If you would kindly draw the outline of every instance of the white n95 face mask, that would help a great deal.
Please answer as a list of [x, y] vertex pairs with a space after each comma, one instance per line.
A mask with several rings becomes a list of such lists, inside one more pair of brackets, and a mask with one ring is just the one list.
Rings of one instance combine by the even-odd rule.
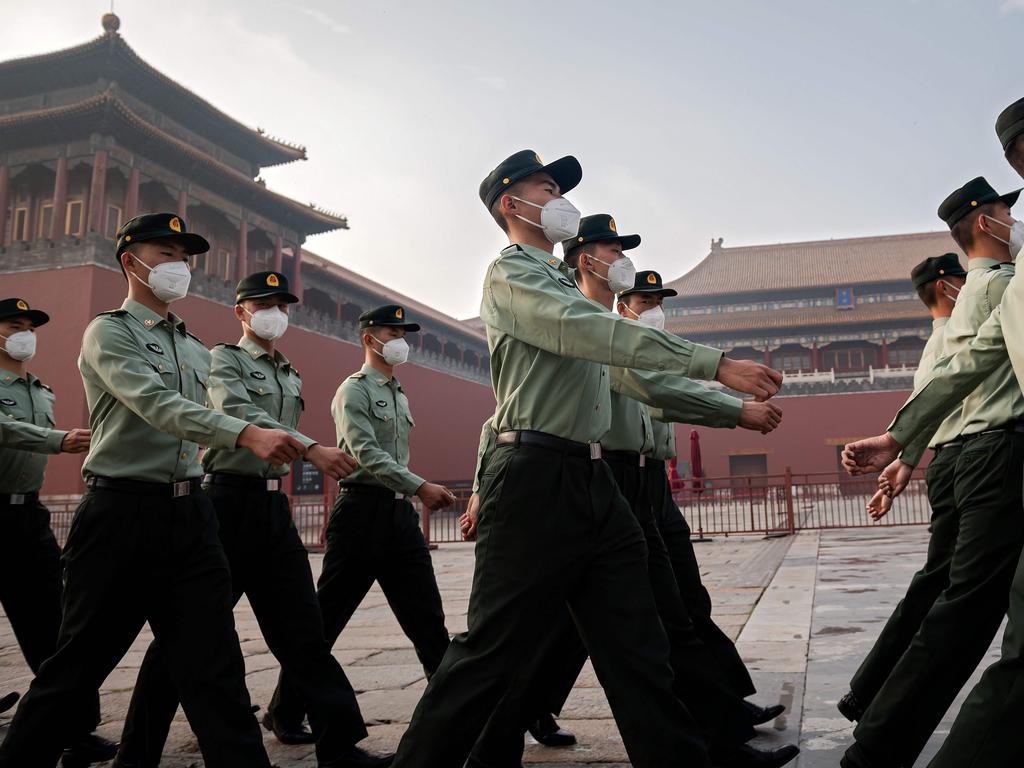
[[4, 349], [11, 358], [18, 361], [26, 361], [34, 357], [36, 350], [36, 334], [32, 331], [27, 330], [14, 333], [6, 337], [0, 335], [5, 341]]
[[1015, 261], [1024, 245], [1024, 222], [1015, 219], [1012, 225], [1008, 225], [992, 217], [985, 215], [985, 218], [994, 223], [1009, 229], [1009, 240], [1006, 240], [990, 232], [994, 238], [1006, 244], [1009, 248], [1010, 255], [1011, 259]]
[[590, 257], [608, 267], [608, 277], [606, 278], [592, 271], [594, 275], [607, 282], [611, 291], [616, 294], [633, 288], [635, 284], [636, 267], [628, 256], [624, 256], [610, 264], [595, 257]]
[[187, 263], [183, 261], [168, 262], [159, 264], [155, 267], [150, 267], [132, 254], [134, 261], [149, 271], [149, 280], [145, 283], [159, 300], [168, 303], [187, 297], [191, 276], [191, 272]]
[[374, 351], [383, 358], [388, 365], [395, 366], [407, 362], [409, 353], [409, 345], [403, 337], [398, 339], [394, 339], [382, 344], [382, 351], [378, 352], [374, 347]]
[[638, 314], [624, 304], [623, 304], [628, 312], [633, 315], [637, 321], [644, 324], [659, 330], [664, 330], [666, 319], [663, 309], [659, 306], [654, 307]]
[[541, 210], [541, 223], [538, 224], [520, 215], [516, 215], [520, 220], [542, 229], [546, 238], [553, 244], [578, 235], [581, 213], [564, 197], [555, 198], [542, 205], [531, 202], [518, 197], [513, 197], [513, 199]]
[[284, 335], [289, 325], [289, 316], [278, 307], [271, 307], [251, 313], [246, 310], [250, 317], [250, 327], [256, 335], [265, 340], [272, 341], [277, 339]]

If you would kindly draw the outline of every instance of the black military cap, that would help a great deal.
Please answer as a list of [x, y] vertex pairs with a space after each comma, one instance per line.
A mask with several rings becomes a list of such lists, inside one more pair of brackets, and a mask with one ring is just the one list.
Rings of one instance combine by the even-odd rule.
[[953, 253], [946, 253], [939, 256], [928, 257], [912, 269], [911, 276], [913, 284], [917, 288], [943, 277], [966, 277], [967, 273], [961, 265], [958, 256]]
[[940, 205], [937, 212], [939, 217], [951, 228], [978, 206], [998, 201], [1004, 202], [1008, 207], [1012, 207], [1020, 194], [1021, 190], [1017, 190], [1000, 196], [991, 186], [984, 177], [979, 176], [973, 179], [960, 188], [951, 193]]
[[670, 297], [678, 295], [676, 290], [664, 287], [661, 275], [657, 272], [652, 270], [645, 270], [636, 273], [634, 287], [619, 294], [619, 298], [621, 299], [632, 294], [654, 294], [666, 297]]
[[185, 219], [173, 213], [151, 213], [135, 217], [124, 223], [118, 231], [116, 255], [119, 257], [124, 250], [135, 243], [160, 239], [177, 241], [183, 246], [188, 254], [193, 255], [207, 252], [210, 247], [208, 241], [199, 235], [187, 231]]
[[1005, 108], [996, 119], [995, 130], [1005, 153], [1017, 136], [1024, 134], [1024, 97]]
[[577, 159], [572, 156], [566, 156], [545, 165], [538, 154], [532, 150], [522, 150], [505, 159], [480, 183], [479, 196], [489, 211], [497, 197], [511, 185], [518, 181], [538, 172], [547, 172], [559, 186], [560, 191], [563, 195], [577, 186], [582, 177], [582, 169]]
[[281, 273], [270, 271], [265, 271], [252, 274], [241, 280], [236, 287], [236, 304], [248, 299], [264, 298], [272, 296], [278, 296], [284, 299], [289, 303], [295, 303], [299, 301], [298, 297], [290, 293], [287, 278]]
[[35, 328], [41, 326], [48, 322], [50, 318], [44, 311], [31, 309], [28, 303], [22, 299], [18, 298], [9, 298], [0, 300], [0, 320], [5, 320], [10, 318], [23, 316], [28, 318]]
[[615, 240], [619, 241], [623, 250], [633, 249], [640, 245], [641, 239], [639, 235], [620, 235], [617, 231], [617, 226], [612, 216], [608, 214], [596, 214], [583, 217], [580, 221], [579, 229], [576, 236], [562, 241], [563, 251], [567, 252], [572, 248], [588, 243]]
[[419, 332], [420, 324], [408, 322], [404, 308], [398, 305], [387, 305], [364, 311], [359, 317], [360, 330], [378, 327], [392, 327], [403, 328], [409, 332]]

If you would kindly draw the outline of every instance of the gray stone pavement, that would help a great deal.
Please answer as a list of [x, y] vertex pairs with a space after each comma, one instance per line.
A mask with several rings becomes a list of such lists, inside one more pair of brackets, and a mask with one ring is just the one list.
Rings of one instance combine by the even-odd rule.
[[[803, 751], [796, 768], [835, 766], [852, 730], [833, 708], [848, 679], [923, 558], [927, 533], [919, 527], [802, 533], [785, 539], [721, 538], [696, 544], [703, 574], [714, 599], [716, 620], [737, 642], [760, 690], [755, 700], [763, 704], [782, 701], [789, 711], [763, 730], [756, 743], [767, 746], [798, 740]], [[372, 750], [394, 750], [426, 682], [410, 644], [401, 632], [380, 590], [374, 587], [334, 648], [356, 689], [371, 736], [362, 744]], [[626, 768], [626, 757], [605, 698], [588, 663], [560, 719], [580, 737], [578, 746], [565, 750], [547, 749], [529, 741], [525, 761], [555, 768], [586, 765]], [[464, 632], [473, 561], [470, 545], [443, 545], [433, 556], [450, 632]], [[236, 609], [236, 624], [246, 661], [248, 686], [255, 704], [267, 705], [279, 668], [266, 646], [245, 600]], [[150, 637], [147, 629], [102, 687], [103, 722], [100, 731], [113, 739], [119, 735], [137, 670]], [[30, 678], [5, 617], [0, 613], [0, 692], [27, 689]], [[179, 710], [162, 764], [170, 768], [202, 765], [195, 740]], [[265, 741], [273, 761], [284, 768], [316, 765], [311, 748], [284, 747], [267, 735]], [[949, 725], [955, 708], [929, 747], [932, 753]], [[0, 737], [6, 729], [9, 713], [0, 717]], [[321, 557], [312, 557], [314, 572], [319, 570]]]

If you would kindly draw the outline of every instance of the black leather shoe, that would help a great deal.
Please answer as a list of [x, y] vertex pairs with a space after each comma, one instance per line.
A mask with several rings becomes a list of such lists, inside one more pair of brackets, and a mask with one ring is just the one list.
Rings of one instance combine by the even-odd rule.
[[780, 768], [790, 762], [798, 755], [800, 750], [797, 746], [790, 744], [785, 745], [777, 749], [763, 750], [745, 744], [729, 748], [712, 750], [712, 764], [717, 768]]
[[16, 692], [12, 692], [0, 697], [0, 713], [10, 710], [17, 703], [20, 698], [20, 693]]
[[271, 731], [280, 742], [287, 745], [293, 745], [310, 744], [315, 743], [315, 738], [310, 730], [301, 724], [294, 726], [286, 726], [277, 721], [268, 711], [262, 719], [263, 726], [269, 731]]
[[756, 726], [765, 724], [771, 722], [786, 711], [786, 706], [779, 704], [771, 705], [764, 707], [758, 705], [751, 702], [743, 701], [750, 714], [752, 724]]
[[571, 732], [561, 729], [552, 715], [548, 714], [540, 718], [529, 726], [528, 730], [531, 736], [540, 744], [550, 747], [564, 747], [571, 746], [577, 743], [577, 739]]
[[391, 765], [394, 755], [373, 755], [356, 746], [352, 746], [338, 757], [327, 762], [318, 762], [318, 768], [383, 768]]
[[837, 704], [838, 711], [848, 720], [852, 722], [858, 722], [863, 717], [865, 710], [852, 691], [844, 695]]
[[118, 744], [94, 733], [92, 733], [78, 740], [64, 750], [61, 763], [64, 768], [85, 768], [94, 763], [109, 761], [116, 757], [118, 750]]

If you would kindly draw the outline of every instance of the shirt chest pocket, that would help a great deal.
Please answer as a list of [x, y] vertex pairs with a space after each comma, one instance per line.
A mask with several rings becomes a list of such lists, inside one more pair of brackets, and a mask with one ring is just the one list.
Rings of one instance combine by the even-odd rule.
[[190, 375], [188, 371], [183, 372], [183, 380], [186, 384], [186, 386], [191, 388], [191, 392], [183, 391], [183, 394], [191, 399], [195, 402], [206, 405], [208, 401], [209, 371], [200, 369], [194, 369]]
[[394, 441], [397, 428], [394, 409], [391, 403], [382, 399], [377, 399], [371, 402], [371, 414], [374, 431], [381, 440]]
[[37, 426], [41, 426], [51, 428], [55, 426], [54, 410], [55, 400], [53, 393], [46, 389], [40, 389], [35, 398], [34, 409], [34, 422]]
[[290, 374], [281, 384], [281, 392], [282, 401], [280, 422], [286, 426], [293, 428], [297, 426], [304, 408], [304, 402], [300, 394], [301, 390], [298, 380]]

